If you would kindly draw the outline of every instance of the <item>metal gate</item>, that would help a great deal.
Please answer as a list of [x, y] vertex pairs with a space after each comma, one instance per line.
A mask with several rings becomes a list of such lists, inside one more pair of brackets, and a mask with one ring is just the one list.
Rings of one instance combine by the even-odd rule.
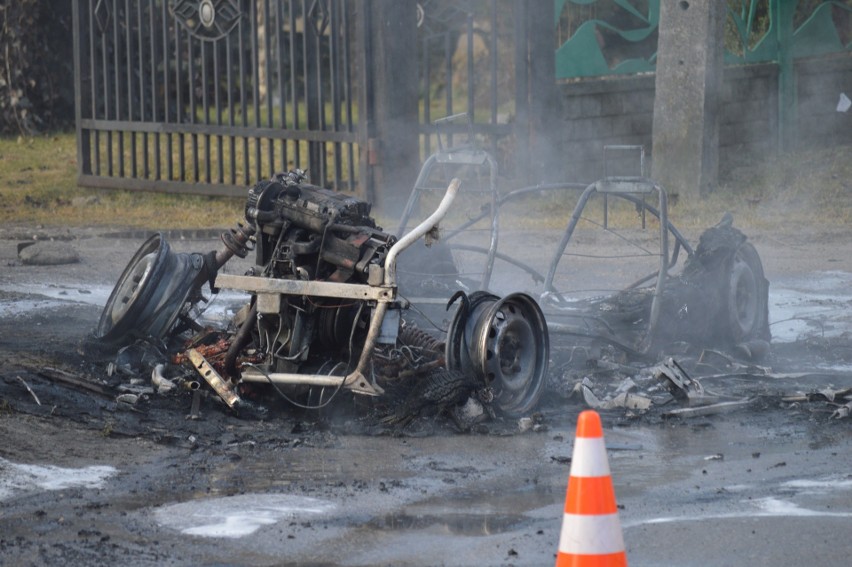
[[420, 76], [422, 97], [421, 146], [427, 156], [440, 144], [447, 145], [464, 144], [472, 137], [500, 161], [501, 171], [512, 174], [525, 166], [524, 143], [518, 144], [513, 139], [525, 118], [528, 87], [524, 55], [526, 5], [512, 0], [420, 0], [417, 4]]
[[242, 194], [246, 186], [273, 173], [294, 168], [307, 169], [312, 183], [340, 190], [354, 191], [364, 173], [359, 150], [366, 137], [358, 120], [368, 69], [354, 56], [356, 41], [367, 22], [357, 10], [360, 3], [343, 0], [74, 0], [76, 113], [79, 183], [85, 186], [228, 195]]

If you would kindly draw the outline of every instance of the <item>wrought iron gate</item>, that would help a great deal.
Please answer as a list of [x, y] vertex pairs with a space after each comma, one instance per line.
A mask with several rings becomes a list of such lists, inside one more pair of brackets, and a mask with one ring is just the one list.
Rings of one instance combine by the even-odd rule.
[[[526, 168], [525, 141], [518, 143], [518, 135], [526, 126], [528, 78], [524, 54], [526, 38], [524, 23], [528, 7], [513, 0], [421, 0], [417, 3], [418, 15], [419, 65], [422, 97], [421, 146], [427, 156], [438, 144], [451, 145], [465, 143], [472, 137], [500, 161], [501, 172], [513, 175]], [[456, 116], [457, 120], [445, 120]]]
[[360, 3], [343, 0], [74, 0], [76, 91], [79, 183], [84, 186], [238, 195], [252, 182], [290, 168], [308, 169], [312, 183], [340, 190], [355, 190], [363, 172], [359, 149], [367, 136], [358, 121], [368, 70], [354, 55], [356, 41], [367, 23], [356, 10]]

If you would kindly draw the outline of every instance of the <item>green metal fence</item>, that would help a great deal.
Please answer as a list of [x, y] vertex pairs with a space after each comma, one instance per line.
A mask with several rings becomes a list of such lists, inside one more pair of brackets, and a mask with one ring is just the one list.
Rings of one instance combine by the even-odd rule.
[[[555, 0], [555, 20], [559, 45], [556, 54], [556, 75], [558, 79], [569, 79], [652, 72], [656, 62], [656, 44], [661, 0]], [[728, 0], [725, 34], [725, 61], [729, 64], [768, 63], [773, 62], [783, 66], [792, 64], [794, 59], [848, 51], [852, 40], [852, 0]]]

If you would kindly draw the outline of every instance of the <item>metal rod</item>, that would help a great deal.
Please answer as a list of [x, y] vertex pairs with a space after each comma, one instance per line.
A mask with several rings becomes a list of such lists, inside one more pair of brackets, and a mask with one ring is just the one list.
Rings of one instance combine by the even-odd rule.
[[[174, 51], [175, 59], [176, 110], [176, 121], [179, 125], [184, 122], [184, 118], [185, 110], [183, 100], [183, 89], [180, 70], [182, 66], [178, 63], [181, 61], [181, 44], [180, 25], [174, 25], [175, 40], [175, 47]], [[185, 136], [183, 132], [178, 133], [178, 165], [179, 179], [181, 182], [185, 181], [186, 169], [185, 140]]]
[[385, 260], [385, 271], [384, 278], [386, 286], [396, 286], [396, 268], [397, 256], [403, 251], [433, 228], [438, 222], [444, 218], [456, 196], [462, 182], [457, 178], [453, 178], [450, 183], [444, 196], [438, 207], [433, 213], [410, 232], [398, 240], [391, 248]]
[[[200, 48], [201, 62], [201, 84], [202, 106], [203, 118], [201, 123], [209, 124], [210, 112], [208, 92], [208, 81], [207, 42], [201, 42]], [[209, 184], [211, 181], [211, 170], [210, 163], [211, 159], [210, 134], [204, 135], [204, 156], [205, 160], [204, 175], [205, 182]]]
[[[146, 98], [145, 82], [146, 74], [143, 72], [144, 68], [144, 59], [143, 30], [144, 24], [142, 2], [137, 2], [137, 18], [138, 22], [137, 44], [139, 79], [140, 122], [146, 122], [146, 106], [145, 102]], [[142, 168], [141, 177], [145, 179], [149, 178], [150, 169], [149, 160], [149, 138], [148, 133], [143, 133], [142, 138]], [[180, 96], [180, 83], [178, 80], [178, 93]]]
[[[150, 65], [151, 89], [152, 119], [156, 122], [162, 119], [159, 109], [157, 91], [158, 91], [157, 72], [157, 67], [160, 61], [156, 52], [156, 16], [154, 3], [152, 2], [149, 8], [149, 19]], [[155, 132], [154, 139], [154, 161], [155, 179], [162, 179], [161, 162], [161, 157], [160, 134]]]
[[[226, 53], [226, 82], [227, 94], [228, 116], [228, 126], [235, 127], [235, 122], [234, 116], [235, 110], [233, 96], [233, 72], [232, 57], [231, 34], [226, 37], [225, 47]], [[229, 176], [230, 184], [236, 185], [236, 138], [232, 133], [228, 137], [229, 161]]]
[[[168, 123], [171, 119], [172, 107], [170, 103], [171, 93], [169, 78], [170, 77], [168, 61], [170, 56], [169, 52], [168, 31], [168, 7], [164, 1], [161, 8], [162, 28], [162, 46], [163, 52], [162, 56], [163, 66], [163, 72], [164, 114], [163, 121]], [[166, 137], [166, 179], [172, 179], [174, 175], [173, 150], [173, 136], [169, 133]], [[132, 120], [132, 115], [128, 118]]]
[[345, 377], [341, 376], [333, 376], [306, 374], [276, 373], [271, 373], [265, 374], [258, 371], [247, 370], [242, 372], [241, 379], [244, 382], [261, 383], [269, 383], [289, 385], [307, 385], [325, 387], [339, 387], [344, 383]]
[[371, 300], [389, 302], [395, 299], [394, 291], [387, 288], [360, 284], [341, 283], [315, 280], [295, 280], [219, 273], [216, 279], [215, 286], [227, 289], [237, 289], [254, 293], [264, 293], [335, 298], [343, 298], [359, 300]]
[[[384, 269], [384, 287], [396, 291], [396, 264], [398, 255], [435, 226], [445, 216], [456, 196], [461, 182], [458, 178], [453, 178], [450, 183], [444, 196], [436, 210], [425, 220], [393, 245], [385, 258]], [[366, 369], [372, 352], [380, 333], [382, 324], [390, 303], [390, 299], [379, 300], [371, 319], [369, 329], [356, 369], [346, 377], [346, 384], [354, 383], [362, 386], [368, 382], [363, 374]], [[379, 389], [377, 385], [372, 384], [372, 388]]]
[[[258, 35], [258, 27], [259, 17], [257, 13], [257, 3], [253, 0], [250, 4], [250, 17], [251, 27], [250, 40], [251, 62], [252, 94], [254, 114], [254, 126], [259, 129], [261, 121], [261, 116], [259, 81], [259, 71], [258, 52], [259, 48]], [[255, 179], [262, 179], [262, 161], [261, 142], [260, 137], [255, 137], [254, 141], [255, 165]], [[246, 154], [246, 166], [247, 171], [250, 160]]]
[[[115, 105], [115, 119], [119, 120], [122, 118], [121, 111], [121, 104], [122, 100], [120, 82], [121, 84], [119, 37], [119, 10], [113, 9], [113, 63], [114, 67], [113, 71], [114, 79]], [[118, 153], [117, 157], [118, 167], [118, 176], [123, 178], [125, 174], [124, 163], [124, 137], [123, 133], [118, 133]]]

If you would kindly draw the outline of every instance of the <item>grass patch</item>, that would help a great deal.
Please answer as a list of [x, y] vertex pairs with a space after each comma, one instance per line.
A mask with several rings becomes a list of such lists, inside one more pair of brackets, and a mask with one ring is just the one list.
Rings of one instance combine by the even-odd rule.
[[[155, 229], [228, 227], [241, 218], [244, 197], [210, 197], [121, 190], [97, 190], [77, 187], [77, 153], [74, 133], [60, 133], [42, 137], [0, 139], [0, 220], [3, 226], [88, 227], [122, 227]], [[682, 196], [670, 210], [671, 221], [684, 230], [699, 230], [716, 223], [725, 211], [734, 212], [737, 226], [746, 229], [762, 229], [783, 232], [807, 226], [830, 230], [847, 226], [852, 218], [852, 162], [848, 157], [852, 146], [841, 146], [826, 149], [802, 151], [725, 172], [724, 181], [715, 193], [703, 199], [687, 199]], [[503, 226], [519, 228], [564, 228], [579, 191], [567, 191], [561, 194], [525, 199], [523, 213], [520, 205], [506, 207]], [[610, 222], [614, 225], [638, 226], [639, 218], [632, 206], [610, 199]], [[592, 203], [587, 212], [590, 217], [602, 221], [602, 203]], [[389, 230], [395, 230], [398, 219], [379, 219]]]
[[230, 225], [238, 219], [244, 202], [243, 198], [210, 197], [121, 190], [98, 190], [77, 187], [77, 153], [74, 133], [62, 133], [43, 137], [0, 139], [0, 222], [4, 227], [41, 225], [47, 227], [84, 226], [125, 227], [157, 229], [221, 227]]

